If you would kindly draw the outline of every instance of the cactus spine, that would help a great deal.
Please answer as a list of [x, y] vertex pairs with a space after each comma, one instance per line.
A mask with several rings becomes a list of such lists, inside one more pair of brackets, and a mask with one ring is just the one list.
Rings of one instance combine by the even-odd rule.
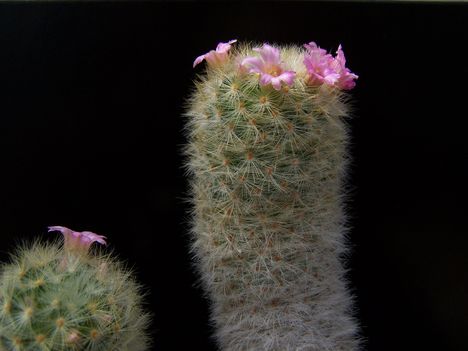
[[58, 241], [51, 243], [43, 243], [37, 241], [30, 245], [22, 245], [12, 257], [12, 263], [3, 265], [0, 275], [0, 351], [62, 351], [75, 350], [98, 351], [146, 351], [150, 340], [145, 330], [149, 322], [149, 314], [142, 310], [142, 301], [141, 286], [136, 283], [131, 272], [111, 254], [84, 255], [64, 250]]
[[209, 65], [205, 75], [199, 76], [186, 107], [188, 144], [186, 148], [187, 168], [191, 175], [192, 227], [192, 251], [203, 285], [212, 304], [211, 318], [215, 328], [215, 337], [222, 350], [309, 350], [320, 351], [357, 350], [360, 344], [357, 323], [353, 316], [352, 297], [346, 286], [342, 257], [348, 250], [345, 239], [346, 217], [343, 208], [344, 191], [343, 178], [347, 162], [346, 146], [348, 141], [347, 127], [343, 118], [349, 115], [349, 100], [343, 91], [324, 84], [315, 86], [307, 84], [307, 72], [303, 64], [304, 50], [295, 46], [279, 47], [284, 64], [296, 72], [295, 83], [277, 90], [270, 85], [259, 85], [259, 75], [246, 73], [239, 64], [241, 58], [254, 54], [251, 44], [242, 44], [235, 47], [223, 64]]

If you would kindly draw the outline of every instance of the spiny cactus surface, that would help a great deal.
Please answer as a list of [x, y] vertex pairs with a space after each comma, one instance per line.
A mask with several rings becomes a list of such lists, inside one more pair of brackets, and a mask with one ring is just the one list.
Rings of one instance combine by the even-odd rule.
[[[186, 108], [188, 144], [186, 148], [187, 168], [191, 175], [192, 227], [193, 236], [192, 250], [203, 285], [211, 302], [211, 315], [218, 344], [224, 350], [269, 350], [354, 351], [360, 348], [357, 322], [353, 316], [352, 296], [346, 285], [343, 258], [348, 251], [346, 243], [346, 217], [344, 211], [345, 190], [343, 182], [347, 163], [348, 128], [344, 118], [350, 114], [349, 98], [343, 90], [352, 88], [355, 77], [339, 63], [340, 50], [336, 59], [311, 43], [306, 50], [293, 46], [282, 47], [267, 45], [254, 49], [252, 44], [238, 44], [228, 53], [234, 41], [219, 44], [217, 50], [199, 57], [194, 65], [206, 60], [208, 65], [205, 74], [199, 75]], [[331, 68], [336, 63], [334, 75], [326, 72], [320, 64], [325, 62]]]
[[65, 237], [65, 248], [57, 241], [50, 243], [36, 241], [32, 244], [22, 244], [12, 256], [12, 263], [2, 265], [0, 276], [0, 351], [66, 351], [70, 350], [97, 351], [142, 351], [148, 349], [149, 338], [146, 330], [150, 320], [150, 315], [142, 309], [142, 288], [134, 279], [131, 271], [111, 254], [86, 254], [86, 243], [80, 247], [70, 242], [77, 238]]

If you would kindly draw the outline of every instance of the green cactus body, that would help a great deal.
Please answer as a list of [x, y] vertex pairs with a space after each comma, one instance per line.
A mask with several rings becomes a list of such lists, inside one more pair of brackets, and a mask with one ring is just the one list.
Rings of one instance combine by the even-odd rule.
[[32, 246], [23, 245], [13, 256], [12, 263], [3, 265], [0, 277], [0, 351], [56, 351], [69, 350], [104, 351], [128, 351], [147, 350], [149, 340], [145, 330], [149, 321], [149, 314], [144, 312], [141, 305], [142, 301], [141, 287], [134, 280], [130, 271], [111, 255], [85, 255], [65, 251], [58, 242], [46, 244], [36, 241]]
[[238, 45], [231, 55], [232, 59], [219, 66], [207, 68], [206, 75], [199, 76], [186, 110], [188, 142], [186, 149], [187, 167], [191, 175], [191, 192], [193, 205], [192, 250], [203, 285], [212, 303], [211, 317], [215, 328], [215, 338], [223, 350], [357, 350], [359, 346], [358, 327], [352, 313], [352, 294], [347, 290], [341, 256], [346, 253], [346, 218], [343, 208], [344, 192], [343, 177], [347, 162], [347, 128], [343, 118], [349, 115], [349, 101], [346, 94], [330, 86], [309, 86], [306, 82], [306, 70], [302, 63], [304, 50], [293, 46], [280, 48], [284, 64], [297, 73], [293, 86], [275, 90], [271, 85], [261, 86], [257, 75], [239, 71], [240, 58], [254, 54], [251, 44]]

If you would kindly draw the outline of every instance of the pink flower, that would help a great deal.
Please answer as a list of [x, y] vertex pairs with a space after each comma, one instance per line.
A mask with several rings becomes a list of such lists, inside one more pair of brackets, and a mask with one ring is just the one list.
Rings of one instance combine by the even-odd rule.
[[333, 65], [336, 71], [340, 76], [338, 80], [337, 85], [340, 89], [348, 90], [354, 88], [356, 84], [353, 80], [359, 77], [353, 73], [347, 68], [345, 66], [346, 60], [340, 44], [337, 50], [337, 54]]
[[258, 73], [260, 76], [260, 85], [264, 86], [270, 84], [271, 84], [275, 90], [280, 90], [282, 82], [290, 86], [293, 84], [296, 74], [294, 71], [285, 71], [281, 62], [279, 50], [265, 43], [262, 48], [254, 48], [253, 50], [260, 53], [261, 57], [249, 57], [242, 59], [241, 66], [248, 68], [250, 73]]
[[61, 226], [51, 226], [47, 228], [49, 232], [54, 231], [58, 231], [62, 233], [64, 237], [64, 248], [67, 250], [74, 250], [86, 253], [89, 249], [93, 242], [97, 242], [101, 244], [106, 245], [105, 236], [99, 235], [89, 231], [77, 232], [65, 227]]
[[238, 40], [231, 40], [227, 43], [222, 43], [222, 42], [218, 44], [216, 50], [212, 50], [209, 52], [196, 58], [193, 64], [193, 68], [204, 60], [206, 60], [209, 65], [218, 65], [224, 63], [228, 58], [228, 52], [231, 48], [231, 44], [235, 43]]
[[336, 59], [331, 54], [327, 54], [325, 50], [317, 46], [315, 42], [311, 42], [304, 45], [308, 51], [304, 58], [304, 64], [306, 67], [309, 74], [309, 84], [314, 85], [327, 84], [331, 86], [335, 86], [340, 89], [352, 89], [355, 85], [354, 79], [358, 78], [358, 76], [352, 73], [345, 66], [346, 61], [340, 44], [338, 49]]
[[325, 83], [332, 85], [339, 79], [339, 75], [332, 67], [334, 59], [331, 54], [327, 54], [325, 50], [319, 47], [318, 48], [314, 41], [304, 45], [308, 51], [308, 55], [305, 55], [304, 60], [304, 64], [308, 70], [309, 76], [309, 83], [313, 85], [317, 85]]

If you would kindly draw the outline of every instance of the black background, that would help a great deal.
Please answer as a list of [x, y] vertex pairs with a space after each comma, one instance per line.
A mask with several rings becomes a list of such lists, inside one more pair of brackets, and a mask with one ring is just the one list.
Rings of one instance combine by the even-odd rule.
[[468, 8], [465, 4], [327, 3], [125, 3], [0, 3], [0, 234], [0, 259], [4, 261], [19, 239], [55, 235], [46, 233], [47, 225], [62, 225], [77, 230], [90, 230], [108, 236], [111, 246], [137, 270], [138, 279], [151, 290], [147, 306], [154, 312], [154, 350], [214, 350], [208, 325], [208, 308], [200, 290], [193, 286], [196, 280], [188, 252], [187, 204], [183, 201], [188, 186], [182, 169], [181, 147], [185, 142], [181, 112], [196, 73], [204, 68], [192, 69], [193, 58], [214, 48], [218, 42], [233, 39], [299, 45], [313, 40], [333, 54], [341, 42], [351, 70], [360, 76], [353, 92], [355, 112], [351, 121], [353, 162], [349, 175], [353, 190], [349, 205], [352, 229], [350, 235], [353, 247], [349, 278], [356, 295], [363, 336], [368, 339], [366, 350], [467, 350], [468, 311], [466, 191], [468, 145], [467, 138], [466, 85], [468, 80], [466, 58], [463, 54], [467, 41]]

